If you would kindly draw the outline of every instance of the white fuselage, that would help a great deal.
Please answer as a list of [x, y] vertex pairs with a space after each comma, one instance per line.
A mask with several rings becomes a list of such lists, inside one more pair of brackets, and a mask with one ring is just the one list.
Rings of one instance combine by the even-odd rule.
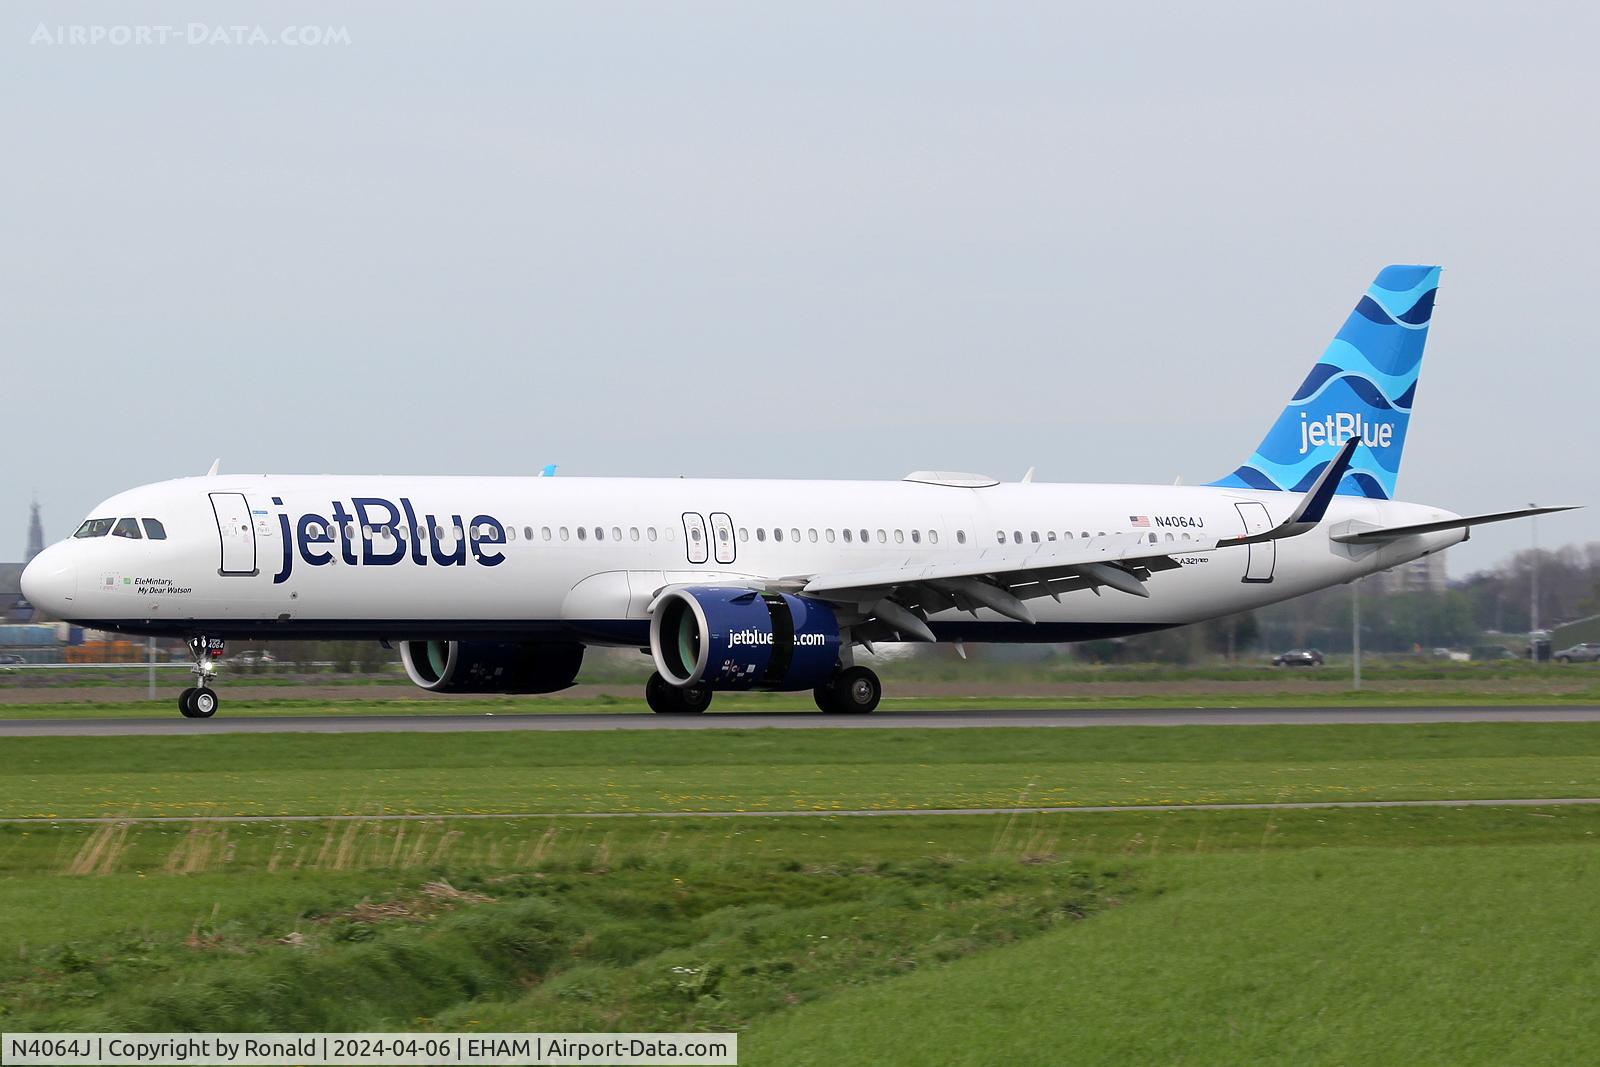
[[[1207, 487], [1025, 483], [969, 488], [919, 482], [350, 476], [210, 476], [157, 483], [113, 496], [89, 517], [158, 519], [167, 537], [83, 536], [52, 545], [29, 569], [28, 596], [47, 613], [83, 624], [133, 633], [262, 638], [340, 637], [406, 639], [493, 638], [643, 645], [650, 603], [663, 586], [778, 578], [971, 557], [979, 552], [1132, 533], [1152, 540], [1152, 555], [1247, 532], [1246, 514], [1280, 523], [1299, 499], [1297, 494]], [[1354, 579], [1460, 542], [1462, 529], [1408, 537], [1378, 547], [1337, 544], [1327, 534], [1355, 526], [1387, 527], [1455, 518], [1449, 511], [1422, 505], [1340, 496], [1313, 532], [1277, 541], [1180, 555], [1181, 567], [1149, 576], [1148, 598], [1085, 590], [1032, 602], [1037, 624], [1018, 623], [988, 611], [935, 613], [928, 622], [941, 639], [1061, 641], [1140, 632], [1238, 612]]]

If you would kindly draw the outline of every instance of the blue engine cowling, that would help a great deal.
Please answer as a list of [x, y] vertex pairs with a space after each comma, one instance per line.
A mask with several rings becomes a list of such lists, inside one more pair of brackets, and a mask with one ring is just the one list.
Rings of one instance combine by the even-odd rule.
[[485, 641], [402, 641], [401, 656], [406, 671], [412, 682], [427, 691], [449, 693], [488, 693], [525, 694], [555, 692], [572, 686], [582, 663], [584, 646], [580, 644], [537, 644]]
[[715, 690], [797, 690], [815, 688], [832, 678], [839, 658], [840, 630], [833, 608], [820, 601], [789, 595], [716, 587], [686, 587], [663, 594], [652, 615], [650, 631], [651, 651], [660, 675], [673, 686], [704, 684]]

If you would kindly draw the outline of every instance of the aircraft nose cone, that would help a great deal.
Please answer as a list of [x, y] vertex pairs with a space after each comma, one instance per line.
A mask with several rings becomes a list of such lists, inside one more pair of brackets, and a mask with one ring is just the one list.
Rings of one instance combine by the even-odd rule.
[[48, 614], [63, 618], [69, 616], [72, 603], [77, 594], [77, 569], [70, 553], [60, 545], [48, 547], [26, 566], [20, 580], [21, 590], [25, 599], [36, 608]]

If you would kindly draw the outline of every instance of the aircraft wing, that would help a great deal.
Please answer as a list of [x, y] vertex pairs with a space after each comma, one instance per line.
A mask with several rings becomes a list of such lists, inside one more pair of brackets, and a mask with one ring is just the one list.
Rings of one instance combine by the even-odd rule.
[[1144, 584], [1156, 572], [1181, 567], [1178, 557], [1226, 547], [1301, 535], [1319, 525], [1340, 479], [1344, 476], [1359, 439], [1353, 439], [1329, 462], [1284, 523], [1260, 534], [1156, 546], [1149, 531], [1104, 536], [1073, 546], [1059, 542], [1019, 552], [1019, 546], [999, 546], [976, 553], [972, 558], [945, 562], [909, 562], [903, 565], [815, 575], [789, 581], [791, 590], [834, 603], [878, 631], [929, 641], [936, 639], [925, 621], [928, 615], [953, 608], [973, 613], [984, 607], [1017, 621], [1032, 624], [1036, 619], [1025, 601], [1086, 589], [1100, 596], [1102, 587], [1141, 597], [1150, 596]]
[[865, 619], [874, 619], [902, 637], [934, 640], [924, 616], [952, 608], [972, 612], [984, 607], [1017, 621], [1029, 623], [1036, 621], [1025, 601], [1046, 595], [1058, 600], [1062, 594], [1087, 589], [1099, 596], [1103, 587], [1142, 597], [1150, 595], [1143, 585], [1154, 572], [1180, 567], [1176, 555], [1209, 551], [1217, 547], [1216, 541], [1191, 541], [1164, 551], [1149, 542], [1146, 534], [1121, 534], [1095, 538], [1086, 544], [1070, 548], [1056, 544], [1026, 553], [999, 548], [977, 552], [971, 559], [938, 563], [920, 562], [855, 571], [827, 573], [795, 580], [799, 594], [826, 600]]

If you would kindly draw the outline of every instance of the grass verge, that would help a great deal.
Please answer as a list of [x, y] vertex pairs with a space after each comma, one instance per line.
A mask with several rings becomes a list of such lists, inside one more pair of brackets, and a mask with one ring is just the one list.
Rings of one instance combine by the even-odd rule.
[[510, 733], [8, 738], [0, 779], [0, 817], [438, 814], [901, 809], [1247, 802], [1589, 796], [1600, 781], [1600, 723], [1387, 724], [1383, 725], [853, 730], [677, 732], [610, 731]]

